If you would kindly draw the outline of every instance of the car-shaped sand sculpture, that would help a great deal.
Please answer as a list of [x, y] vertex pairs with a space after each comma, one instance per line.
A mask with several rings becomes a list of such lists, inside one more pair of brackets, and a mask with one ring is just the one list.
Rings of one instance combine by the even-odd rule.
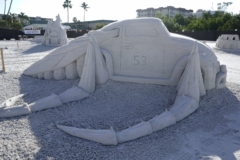
[[61, 80], [66, 78], [68, 79], [81, 78], [78, 87], [71, 88], [59, 95], [53, 95], [32, 103], [19, 106], [10, 107], [15, 101], [24, 95], [17, 96], [5, 101], [2, 105], [0, 113], [0, 117], [9, 117], [28, 114], [32, 112], [54, 107], [60, 106], [64, 103], [80, 100], [86, 97], [95, 90], [95, 83], [100, 84], [104, 83], [109, 79], [118, 81], [167, 85], [173, 85], [177, 86], [178, 93], [175, 102], [169, 111], [163, 113], [146, 122], [143, 122], [120, 132], [115, 132], [112, 128], [108, 130], [100, 130], [80, 129], [72, 127], [57, 125], [58, 128], [72, 135], [97, 142], [107, 145], [114, 145], [141, 137], [162, 129], [179, 121], [198, 109], [200, 96], [205, 94], [207, 90], [215, 89], [225, 87], [227, 70], [225, 65], [220, 65], [212, 49], [205, 44], [188, 37], [175, 34], [169, 32], [161, 20], [156, 18], [139, 18], [115, 22], [106, 26], [99, 30], [90, 32], [71, 41], [67, 44], [58, 48], [48, 55], [25, 70], [24, 74], [40, 78]]
[[[88, 44], [90, 40], [90, 35], [93, 34], [105, 58], [106, 64], [111, 72], [111, 79], [120, 81], [146, 83], [166, 85], [176, 85], [185, 67], [194, 42], [194, 39], [183, 36], [177, 34], [169, 33], [167, 29], [161, 20], [152, 18], [145, 19], [135, 19], [116, 22], [106, 26], [100, 30], [91, 32], [87, 35], [72, 40], [69, 44], [59, 48], [31, 67], [23, 73], [27, 75], [32, 75], [47, 79], [54, 78], [58, 80], [66, 78], [71, 79], [81, 77]], [[205, 44], [198, 42], [201, 69], [203, 74], [204, 83], [207, 90], [212, 89], [219, 85], [216, 81], [216, 77], [221, 67], [213, 51]], [[73, 72], [70, 66], [74, 67], [75, 73], [68, 74], [68, 72]]]

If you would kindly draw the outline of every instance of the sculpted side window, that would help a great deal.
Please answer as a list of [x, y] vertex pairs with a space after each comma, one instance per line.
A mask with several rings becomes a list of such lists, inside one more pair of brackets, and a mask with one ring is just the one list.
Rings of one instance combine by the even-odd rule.
[[156, 37], [158, 36], [157, 31], [156, 31], [154, 26], [149, 24], [136, 24], [132, 25], [127, 25], [125, 28], [125, 36], [128, 37], [137, 37], [141, 36], [148, 37]]

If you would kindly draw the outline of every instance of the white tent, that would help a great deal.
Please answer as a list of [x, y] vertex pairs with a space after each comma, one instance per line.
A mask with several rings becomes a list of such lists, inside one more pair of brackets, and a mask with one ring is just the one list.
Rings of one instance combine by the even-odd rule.
[[[45, 30], [45, 29], [47, 25], [48, 24], [33, 24], [23, 27], [23, 30], [27, 30], [31, 29], [35, 30], [36, 29], [40, 29], [40, 28]], [[67, 30], [71, 29], [71, 27], [67, 25], [61, 25], [63, 29]]]

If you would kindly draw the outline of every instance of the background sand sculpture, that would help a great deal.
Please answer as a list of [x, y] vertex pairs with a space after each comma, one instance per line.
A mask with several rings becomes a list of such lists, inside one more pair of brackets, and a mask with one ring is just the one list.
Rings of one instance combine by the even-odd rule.
[[239, 36], [236, 34], [224, 34], [220, 36], [219, 36], [216, 43], [216, 47], [220, 48], [221, 49], [240, 49], [240, 43]]
[[65, 44], [67, 44], [68, 41], [66, 31], [61, 25], [61, 20], [59, 15], [57, 16], [56, 17], [56, 21], [53, 22], [49, 21], [48, 22], [46, 29], [45, 27], [45, 32], [43, 37], [42, 38], [42, 44], [44, 44], [48, 46], [61, 46]]

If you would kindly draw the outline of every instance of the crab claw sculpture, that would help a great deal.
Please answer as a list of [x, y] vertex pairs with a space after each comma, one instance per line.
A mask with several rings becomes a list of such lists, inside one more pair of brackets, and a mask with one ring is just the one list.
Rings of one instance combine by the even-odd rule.
[[[174, 103], [170, 110], [163, 113], [145, 122], [143, 122], [119, 132], [115, 132], [113, 128], [106, 130], [83, 129], [59, 125], [57, 127], [70, 135], [97, 142], [106, 145], [115, 145], [145, 136], [174, 124], [194, 112], [199, 106], [199, 102], [200, 96], [205, 95], [207, 90], [225, 87], [227, 70], [225, 65], [220, 65], [211, 49], [207, 46], [191, 39], [168, 33], [162, 22], [158, 19], [137, 19], [124, 21], [115, 23], [97, 31], [93, 31], [81, 37], [77, 38], [65, 45], [55, 50], [47, 56], [42, 59], [25, 70], [24, 74], [39, 78], [60, 80], [65, 78], [72, 79], [79, 77], [81, 78], [78, 87], [74, 87], [67, 90], [59, 95], [52, 95], [30, 104], [26, 104], [11, 107], [15, 100], [10, 103], [11, 99], [18, 99], [22, 96], [11, 98], [0, 105], [0, 117], [11, 117], [29, 114], [32, 112], [60, 106], [64, 103], [80, 100], [89, 96], [95, 89], [95, 84], [103, 84], [109, 79], [120, 81], [168, 85], [176, 85], [178, 92]], [[153, 28], [147, 31], [146, 28]], [[192, 49], [188, 47], [193, 45]]]
[[99, 130], [81, 129], [73, 127], [69, 127], [60, 125], [57, 125], [58, 128], [73, 136], [82, 138], [104, 144], [105, 145], [118, 145], [116, 144], [136, 139], [140, 137], [145, 136], [174, 124], [179, 121], [186, 117], [192, 113], [198, 108], [200, 96], [207, 94], [204, 86], [201, 72], [200, 68], [200, 64], [198, 51], [197, 42], [195, 42], [191, 53], [186, 67], [182, 76], [178, 84], [178, 93], [175, 102], [169, 111], [167, 111], [153, 118], [146, 122], [142, 122], [134, 126], [124, 130], [120, 132], [115, 132], [112, 128], [108, 130]]
[[[19, 106], [15, 106], [11, 107], [14, 103], [24, 95], [20, 95], [15, 97], [13, 97], [6, 101], [1, 104], [0, 109], [1, 109], [0, 113], [0, 117], [10, 117], [24, 115], [32, 113], [30, 112], [38, 111], [59, 106], [60, 106], [64, 103], [67, 103], [73, 101], [77, 101], [82, 99], [88, 97], [90, 93], [94, 92], [95, 88], [95, 83], [101, 83], [105, 83], [109, 78], [108, 72], [105, 66], [103, 58], [100, 50], [93, 35], [92, 35], [90, 39], [90, 43], [88, 44], [87, 53], [85, 58], [85, 62], [82, 73], [82, 77], [78, 86], [79, 87], [74, 87], [69, 89], [57, 96], [57, 95], [53, 94], [47, 97], [37, 101], [30, 104], [24, 104]], [[96, 82], [95, 81], [96, 78]]]
[[[118, 145], [116, 144], [136, 139], [167, 127], [186, 117], [192, 113], [198, 108], [200, 96], [206, 93], [201, 73], [197, 42], [195, 42], [186, 67], [177, 86], [178, 92], [175, 102], [169, 111], [164, 112], [160, 115], [153, 118], [146, 122], [142, 122], [134, 126], [119, 132], [115, 132], [112, 128], [108, 130], [101, 130], [81, 129], [67, 126], [57, 125], [58, 128], [73, 136], [75, 136], [100, 143], [106, 145]], [[32, 112], [60, 106], [64, 103], [80, 100], [86, 97], [95, 90], [95, 83], [104, 83], [110, 78], [106, 67], [104, 63], [103, 57], [99, 48], [93, 35], [90, 37], [90, 42], [88, 45], [84, 66], [79, 86], [67, 90], [58, 96], [55, 94], [30, 104], [24, 104], [20, 106], [9, 107], [9, 99], [4, 104], [8, 104], [0, 113], [0, 117], [10, 117], [28, 114]], [[13, 103], [24, 95], [21, 95], [13, 98]]]

